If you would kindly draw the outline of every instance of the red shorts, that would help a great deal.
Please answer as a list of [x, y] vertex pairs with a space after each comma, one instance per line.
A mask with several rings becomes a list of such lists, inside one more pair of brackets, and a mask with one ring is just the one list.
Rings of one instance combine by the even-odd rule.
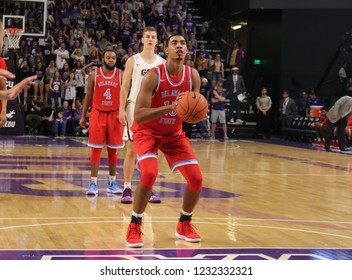
[[93, 108], [90, 113], [89, 120], [89, 139], [88, 146], [96, 148], [102, 148], [105, 144], [109, 147], [115, 149], [124, 147], [124, 141], [122, 140], [123, 132], [123, 127], [120, 123], [118, 117], [118, 111], [110, 111], [106, 112], [97, 110]]
[[171, 171], [175, 171], [179, 166], [191, 164], [198, 164], [195, 155], [191, 146], [189, 140], [184, 133], [179, 134], [179, 133], [167, 137], [154, 135], [148, 130], [139, 130], [134, 133], [134, 145], [137, 156], [138, 161], [148, 158], [152, 157], [157, 158], [159, 149], [163, 152], [171, 170]]

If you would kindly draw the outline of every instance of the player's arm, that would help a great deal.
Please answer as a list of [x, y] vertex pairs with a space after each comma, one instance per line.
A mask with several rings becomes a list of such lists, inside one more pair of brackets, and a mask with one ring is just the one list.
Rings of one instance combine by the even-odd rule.
[[193, 86], [192, 90], [198, 92], [200, 91], [201, 82], [199, 73], [198, 72], [196, 69], [192, 68], [192, 78]]
[[136, 102], [134, 117], [137, 123], [149, 121], [162, 116], [174, 110], [176, 106], [175, 104], [167, 105], [156, 108], [151, 108], [152, 98], [154, 92], [157, 86], [158, 81], [158, 77], [156, 73], [152, 71], [148, 71], [142, 80], [141, 86]]
[[[7, 100], [1, 100], [2, 110], [1, 108], [0, 123], [0, 128], [2, 128], [5, 124], [7, 120], [6, 114], [7, 110]], [[0, 90], [6, 91], [6, 81], [4, 80], [0, 80]]]
[[126, 108], [126, 104], [128, 95], [131, 85], [132, 75], [134, 67], [134, 59], [135, 58], [131, 57], [127, 60], [125, 67], [125, 69], [123, 73], [122, 83], [120, 95], [120, 101], [119, 116], [119, 120], [122, 125], [126, 125], [127, 119]]
[[34, 80], [38, 77], [35, 75], [33, 76], [31, 76], [24, 79], [19, 83], [17, 83], [14, 87], [10, 88], [12, 89], [0, 90], [0, 99], [4, 100], [12, 100], [16, 98], [22, 91], [24, 88], [29, 89], [32, 84], [33, 86], [34, 82]]
[[94, 84], [95, 75], [95, 71], [91, 71], [89, 74], [88, 81], [87, 91], [86, 95], [84, 99], [82, 114], [81, 118], [79, 123], [80, 127], [85, 128], [86, 124], [86, 117], [89, 107], [91, 106], [93, 94]]

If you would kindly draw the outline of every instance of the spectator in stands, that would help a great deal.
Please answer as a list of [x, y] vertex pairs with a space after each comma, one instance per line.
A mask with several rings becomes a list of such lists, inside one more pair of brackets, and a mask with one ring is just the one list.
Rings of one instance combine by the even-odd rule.
[[204, 40], [209, 40], [208, 34], [210, 29], [210, 23], [211, 21], [207, 20], [209, 21], [203, 21], [200, 34], [201, 35], [201, 39]]
[[301, 91], [299, 94], [299, 99], [297, 101], [297, 111], [299, 116], [305, 117], [306, 115], [307, 100], [308, 96], [306, 92], [307, 91]]
[[211, 59], [211, 56], [209, 52], [207, 52], [209, 51], [205, 49], [205, 45], [204, 43], [200, 43], [199, 47], [199, 51], [196, 52], [197, 57], [198, 57], [200, 52], [202, 51], [204, 54], [204, 58], [209, 59]]
[[[210, 85], [209, 87], [207, 78], [203, 77], [201, 77], [201, 85], [199, 93], [201, 93], [206, 99], [209, 104], [210, 102]], [[201, 138], [206, 137], [209, 129], [208, 124], [208, 117], [201, 121], [197, 124], [198, 128], [200, 128], [201, 136]]]
[[284, 90], [282, 94], [282, 98], [283, 97], [280, 101], [279, 108], [281, 124], [281, 128], [288, 128], [292, 126], [292, 122], [294, 117], [295, 117], [297, 112], [296, 105], [295, 101], [291, 98], [289, 96], [289, 92], [288, 90]]
[[[198, 42], [195, 36], [195, 33], [191, 32], [189, 36], [189, 39], [188, 40], [192, 41], [192, 45], [196, 48], [198, 47]], [[209, 59], [209, 53], [207, 53], [207, 56], [204, 50], [204, 48], [203, 46], [203, 50], [202, 49], [200, 50], [203, 51], [204, 56], [206, 59]], [[197, 58], [198, 56], [198, 51], [197, 53]]]
[[224, 79], [224, 65], [221, 61], [221, 58], [220, 53], [216, 53], [215, 57], [215, 61], [211, 59], [209, 65], [210, 63], [210, 69], [212, 73], [212, 80], [216, 80], [216, 82], [222, 82]]
[[[112, 44], [108, 41], [106, 36], [104, 34], [101, 39], [98, 43], [98, 48], [100, 57], [102, 57], [102, 55], [106, 49], [108, 45]], [[130, 35], [132, 35], [131, 33]]]
[[210, 87], [208, 83], [208, 81], [206, 77], [201, 77], [201, 82], [200, 93], [205, 97], [208, 102], [209, 104], [210, 102]]
[[89, 61], [92, 62], [95, 58], [99, 63], [100, 61], [100, 59], [99, 50], [96, 45], [96, 42], [93, 38], [88, 46], [88, 51]]
[[346, 62], [344, 62], [339, 70], [338, 75], [339, 79], [339, 83], [338, 92], [343, 93], [344, 93], [346, 89], [347, 79], [347, 68], [348, 66]]
[[50, 91], [50, 84], [51, 80], [54, 76], [54, 73], [59, 70], [55, 67], [55, 62], [54, 60], [50, 60], [50, 62], [48, 66], [46, 67], [45, 72], [45, 98], [44, 102], [48, 102], [48, 98]]
[[24, 59], [27, 59], [28, 55], [29, 55], [27, 50], [26, 41], [23, 39], [20, 40], [19, 48], [18, 48], [15, 50], [16, 58], [15, 66], [17, 67], [21, 66], [20, 65]]
[[82, 49], [79, 47], [75, 49], [74, 50], [71, 55], [71, 57], [73, 61], [72, 65], [75, 65], [76, 63], [76, 62], [80, 61], [80, 62], [83, 67], [86, 63], [85, 57], [84, 57], [82, 53]]
[[35, 100], [31, 96], [25, 104], [24, 111], [25, 109], [25, 122], [29, 127], [29, 134], [33, 135], [37, 135], [40, 129], [43, 119], [43, 105], [42, 101], [38, 98], [39, 99]]
[[56, 66], [58, 70], [62, 69], [64, 64], [67, 63], [70, 58], [69, 52], [64, 48], [66, 47], [65, 43], [61, 43], [59, 48], [55, 50], [54, 49], [54, 42], [52, 45], [52, 54], [55, 55], [56, 55]]
[[189, 57], [191, 65], [190, 63], [191, 68], [192, 67], [195, 67], [196, 56], [196, 52], [194, 47], [193, 46], [191, 41], [187, 41], [187, 46], [188, 52], [190, 56]]
[[76, 99], [72, 106], [72, 115], [71, 130], [77, 134], [78, 130], [80, 131], [81, 130], [79, 127], [79, 122], [82, 116], [83, 109], [83, 105], [82, 100], [78, 98], [79, 99]]
[[224, 103], [226, 98], [227, 93], [226, 92], [223, 88], [223, 84], [222, 83], [218, 83], [216, 87], [214, 89], [211, 94], [211, 102], [212, 106], [211, 119], [211, 139], [215, 139], [215, 133], [216, 123], [219, 121], [222, 126], [223, 131], [224, 135], [224, 140], [228, 140], [226, 119]]
[[337, 127], [337, 134], [339, 147], [341, 151], [346, 151], [347, 149], [345, 146], [345, 129], [347, 122], [346, 118], [348, 114], [352, 114], [352, 97], [348, 96], [344, 96], [339, 98], [327, 113], [328, 120], [328, 124], [326, 136], [325, 141], [325, 151], [331, 151], [330, 146], [333, 136], [335, 127]]
[[319, 122], [312, 122], [310, 126], [311, 128], [316, 129], [316, 134], [317, 140], [312, 144], [320, 144], [318, 145], [324, 144], [325, 139], [326, 135], [327, 129], [328, 124], [327, 111], [325, 107], [323, 107], [320, 109], [320, 113]]
[[257, 120], [257, 124], [255, 134], [255, 136], [257, 136], [259, 131], [260, 131], [265, 135], [266, 139], [270, 139], [271, 131], [270, 119], [270, 115], [269, 110], [270, 110], [272, 106], [272, 102], [271, 98], [267, 95], [267, 88], [262, 86], [261, 91], [261, 95], [257, 97], [256, 102], [256, 108], [258, 109]]
[[190, 36], [190, 34], [192, 31], [195, 35], [196, 33], [196, 23], [192, 18], [192, 14], [190, 13], [188, 13], [186, 17], [186, 20], [184, 20], [183, 25], [188, 36]]
[[65, 83], [69, 78], [69, 75], [71, 71], [70, 70], [68, 63], [65, 63], [62, 69], [60, 70], [59, 71], [61, 78]]
[[63, 82], [61, 79], [61, 77], [59, 71], [56, 71], [54, 74], [53, 78], [51, 79], [49, 84], [50, 86], [49, 98], [51, 103], [52, 108], [56, 108], [61, 107], [61, 98], [62, 92]]
[[171, 33], [175, 32], [178, 33], [180, 32], [181, 22], [180, 22], [175, 14], [174, 13], [171, 17], [171, 20], [170, 20], [168, 25], [170, 26], [170, 31]]
[[52, 134], [54, 137], [59, 136], [65, 136], [66, 134], [66, 129], [67, 119], [64, 119], [63, 116], [63, 108], [58, 108], [56, 115], [54, 118], [52, 126]]
[[63, 106], [66, 100], [68, 104], [70, 106], [71, 106], [76, 98], [76, 87], [77, 83], [74, 72], [70, 72], [69, 77], [69, 79], [64, 82], [64, 88], [65, 86], [64, 95], [64, 99]]
[[239, 124], [243, 124], [244, 122], [241, 118], [241, 102], [238, 98], [239, 93], [240, 94], [245, 94], [246, 90], [244, 80], [242, 76], [242, 75], [237, 74], [239, 73], [239, 69], [237, 67], [233, 67], [235, 68], [232, 68], [232, 74], [227, 77], [226, 82], [226, 88], [228, 93], [228, 97], [230, 101], [230, 109], [229, 114], [230, 122], [233, 123], [234, 121], [234, 114], [233, 112], [236, 107], [236, 123]]
[[199, 53], [199, 57], [196, 59], [195, 63], [195, 67], [198, 71], [200, 76], [204, 76], [203, 77], [207, 76], [207, 74], [209, 63], [208, 59], [204, 58], [204, 53], [202, 51]]
[[[16, 69], [16, 83], [18, 83], [25, 79], [26, 78], [32, 76], [32, 70], [27, 60], [25, 58], [21, 63], [19, 67], [19, 68]], [[26, 102], [28, 97], [29, 88], [24, 88], [23, 92], [23, 96], [24, 102]]]
[[36, 100], [39, 92], [40, 99], [43, 100], [44, 100], [44, 77], [45, 71], [42, 62], [39, 61], [34, 68], [33, 72], [37, 77], [35, 81], [34, 82], [33, 88], [34, 90], [34, 97]]
[[309, 93], [309, 98], [308, 96], [307, 102], [306, 115], [310, 115], [310, 106], [315, 105], [323, 105], [323, 104], [320, 98], [316, 96], [315, 90], [313, 88]]
[[221, 40], [228, 48], [232, 50], [230, 55], [229, 62], [230, 67], [236, 67], [240, 70], [241, 70], [243, 58], [244, 58], [244, 52], [241, 46], [242, 46], [241, 43], [236, 41], [234, 44], [235, 45], [232, 45], [227, 41], [222, 38], [221, 39]]
[[72, 71], [73, 71], [75, 75], [76, 85], [76, 96], [82, 100], [84, 99], [85, 95], [84, 91], [85, 83], [84, 74], [82, 68], [83, 68], [81, 62], [79, 61], [77, 61], [74, 66]]

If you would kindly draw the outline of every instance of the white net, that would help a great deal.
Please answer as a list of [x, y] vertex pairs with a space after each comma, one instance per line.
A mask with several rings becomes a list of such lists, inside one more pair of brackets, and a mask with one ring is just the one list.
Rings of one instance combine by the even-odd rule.
[[19, 43], [20, 39], [23, 34], [23, 31], [20, 29], [16, 29], [12, 28], [10, 29], [6, 29], [4, 30], [6, 35], [8, 38], [9, 44], [8, 48], [16, 49], [19, 48]]

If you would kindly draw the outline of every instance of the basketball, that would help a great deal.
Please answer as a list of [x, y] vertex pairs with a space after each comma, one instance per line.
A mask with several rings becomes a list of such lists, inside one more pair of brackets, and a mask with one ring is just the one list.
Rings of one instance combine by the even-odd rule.
[[182, 120], [188, 123], [194, 124], [199, 122], [205, 119], [207, 115], [208, 111], [208, 103], [204, 96], [197, 92], [191, 91], [182, 96], [178, 101], [178, 103], [176, 107], [178, 114]]

